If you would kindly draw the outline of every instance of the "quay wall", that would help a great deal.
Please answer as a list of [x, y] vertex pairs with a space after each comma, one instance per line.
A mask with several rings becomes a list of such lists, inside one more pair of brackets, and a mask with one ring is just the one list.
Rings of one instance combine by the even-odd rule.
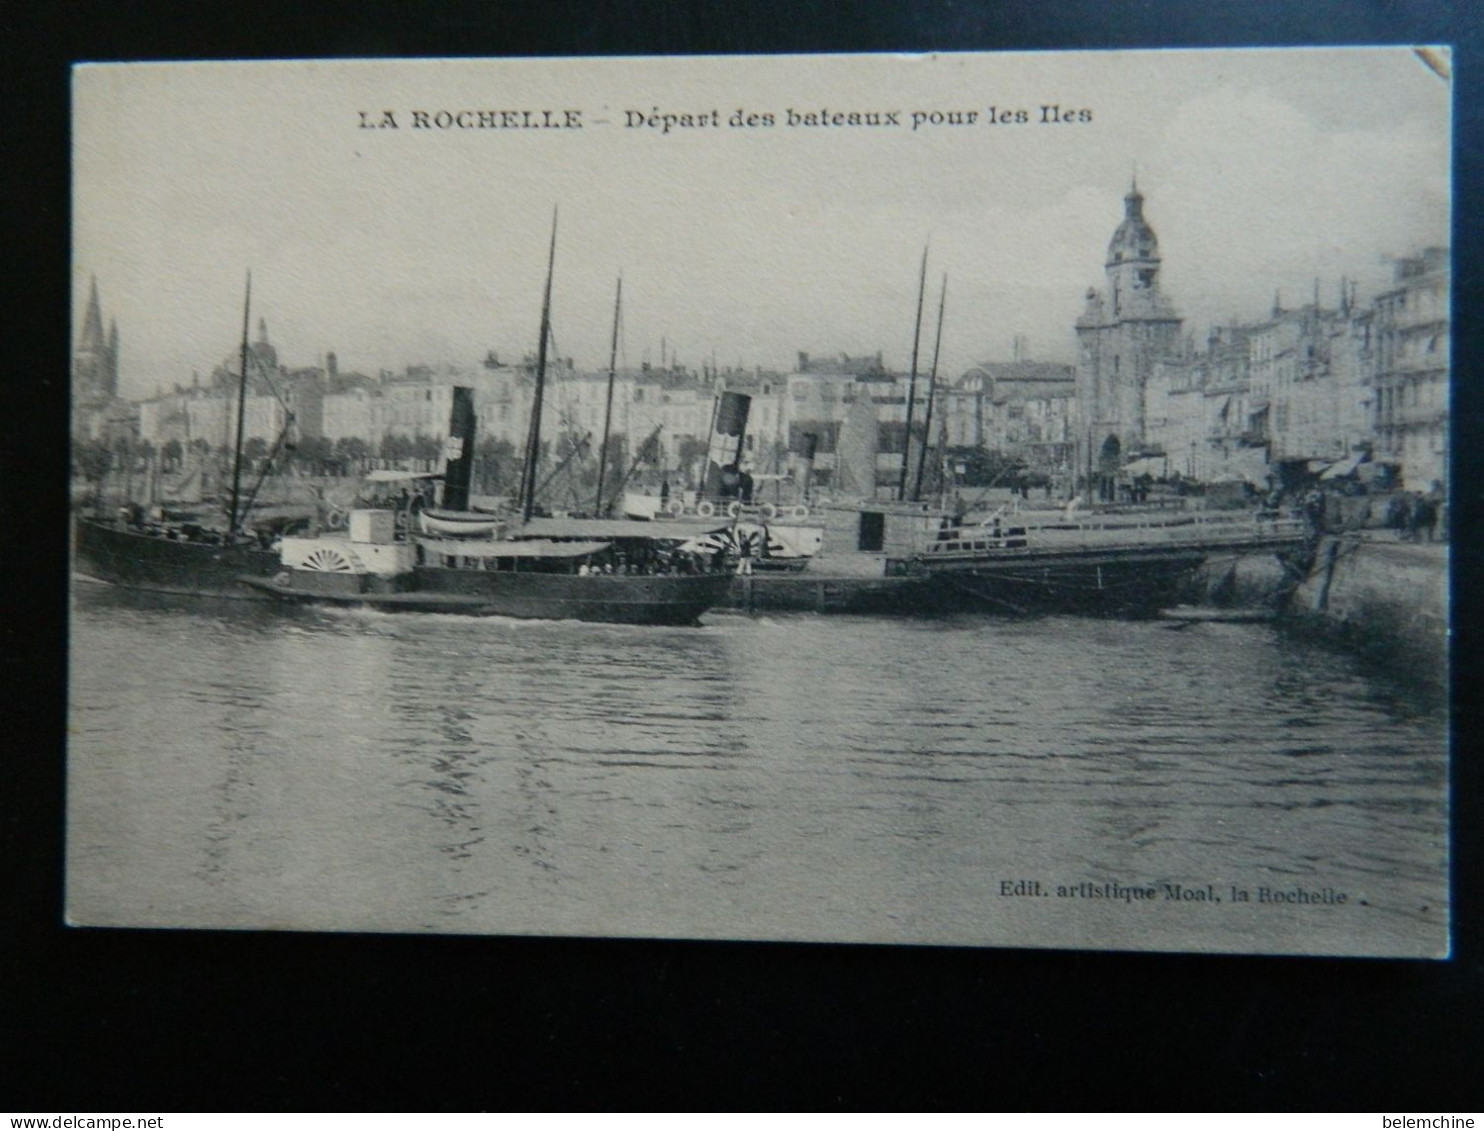
[[1299, 576], [1284, 555], [1269, 551], [1230, 554], [1213, 554], [1194, 574], [1181, 599], [1187, 603], [1222, 607], [1279, 609], [1291, 593]]
[[1448, 634], [1448, 548], [1446, 544], [1402, 542], [1381, 532], [1365, 531], [1324, 536], [1319, 542], [1310, 572], [1292, 593], [1284, 610], [1286, 623], [1294, 627], [1319, 631], [1384, 664], [1387, 668], [1440, 688], [1446, 687]]

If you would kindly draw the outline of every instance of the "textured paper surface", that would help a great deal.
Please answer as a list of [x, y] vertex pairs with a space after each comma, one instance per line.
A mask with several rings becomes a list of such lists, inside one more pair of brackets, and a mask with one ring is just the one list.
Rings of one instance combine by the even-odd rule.
[[[984, 358], [1008, 358], [1018, 336], [1036, 357], [1076, 364], [1075, 324], [1088, 288], [1104, 286], [1104, 254], [1135, 180], [1164, 257], [1160, 281], [1197, 344], [1210, 326], [1259, 320], [1273, 303], [1333, 305], [1342, 279], [1364, 297], [1391, 286], [1394, 259], [1449, 241], [1450, 103], [1446, 52], [1397, 48], [936, 56], [394, 61], [94, 66], [76, 70], [74, 297], [79, 324], [94, 278], [122, 332], [119, 395], [140, 401], [217, 366], [240, 332], [243, 271], [253, 270], [254, 301], [283, 357], [308, 366], [335, 350], [340, 370], [364, 373], [533, 352], [553, 211], [561, 217], [553, 316], [556, 353], [591, 371], [606, 367], [614, 278], [624, 277], [624, 361], [791, 371], [798, 355], [883, 354], [888, 367], [906, 369], [920, 255], [951, 281], [940, 371], [950, 380]], [[257, 892], [224, 894], [212, 910], [128, 892], [129, 884], [215, 820], [185, 801], [167, 818], [149, 784], [179, 759], [220, 757], [237, 746], [230, 715], [215, 719], [193, 754], [179, 746], [189, 710], [167, 695], [159, 750], [113, 750], [95, 728], [73, 748], [69, 869], [72, 915], [78, 923], [756, 937], [1124, 948], [1437, 955], [1447, 949], [1445, 908], [1367, 917], [1357, 881], [1336, 879], [1325, 843], [1293, 844], [1293, 876], [1237, 865], [1179, 877], [1190, 891], [1281, 888], [1294, 876], [1316, 892], [1349, 892], [1349, 906], [1277, 907], [1264, 917], [1229, 902], [1197, 908], [1165, 893], [1172, 871], [1146, 872], [1136, 850], [1117, 862], [1088, 861], [1051, 827], [1076, 828], [1078, 806], [1046, 805], [1047, 840], [974, 863], [983, 885], [937, 884], [936, 863], [900, 858], [892, 892], [914, 891], [926, 913], [895, 911], [875, 925], [852, 904], [879, 898], [857, 879], [835, 904], [785, 875], [814, 869], [805, 840], [772, 864], [778, 905], [800, 913], [750, 920], [708, 897], [692, 919], [683, 898], [648, 916], [625, 906], [652, 897], [641, 878], [575, 910], [513, 885], [498, 915], [453, 921], [400, 910], [400, 888], [439, 880], [369, 858], [335, 863], [359, 875], [354, 904], [337, 902], [337, 881], [280, 859]], [[1432, 814], [1426, 849], [1404, 866], [1426, 890], [1446, 893], [1446, 783], [1440, 760], [1420, 773]], [[289, 768], [277, 794], [252, 798], [256, 838], [316, 842], [315, 816], [295, 804]], [[286, 680], [261, 709], [308, 719], [329, 698], [349, 712], [372, 685], [326, 672], [310, 694]], [[806, 696], [807, 663], [756, 684], [763, 697]], [[74, 700], [108, 686], [112, 677], [74, 662]], [[306, 760], [333, 749], [342, 773], [355, 775], [355, 759], [329, 730]], [[818, 736], [781, 733], [770, 739], [803, 760]], [[1240, 745], [1243, 734], [1216, 726], [1212, 742]], [[831, 742], [848, 744], [848, 707]], [[970, 833], [949, 855], [980, 852]], [[374, 903], [384, 865], [386, 906]], [[149, 734], [136, 717], [121, 733]]]

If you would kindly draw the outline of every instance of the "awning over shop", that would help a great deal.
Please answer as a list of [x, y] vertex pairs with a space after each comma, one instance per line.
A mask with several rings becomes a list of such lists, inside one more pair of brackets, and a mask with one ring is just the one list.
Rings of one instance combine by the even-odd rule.
[[1367, 453], [1361, 453], [1335, 463], [1322, 473], [1320, 479], [1327, 480], [1341, 478], [1355, 473], [1360, 464], [1368, 458]]
[[1127, 475], [1134, 478], [1146, 475], [1156, 478], [1164, 477], [1168, 471], [1168, 458], [1164, 456], [1152, 456], [1135, 460], [1124, 467], [1123, 472]]

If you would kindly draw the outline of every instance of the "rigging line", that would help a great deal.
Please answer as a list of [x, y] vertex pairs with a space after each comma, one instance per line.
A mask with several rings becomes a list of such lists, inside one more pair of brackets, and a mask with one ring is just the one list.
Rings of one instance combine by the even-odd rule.
[[295, 422], [294, 416], [290, 413], [284, 427], [280, 432], [273, 448], [265, 459], [257, 479], [241, 508], [243, 518], [250, 512], [258, 492], [272, 469], [273, 461], [283, 447], [289, 431]]
[[928, 249], [925, 245], [922, 257], [918, 297], [915, 317], [911, 367], [906, 408], [902, 460], [896, 495], [898, 502], [905, 499], [909, 465], [918, 362]]
[[[943, 276], [937, 323], [937, 331], [932, 363], [923, 428], [923, 438], [920, 445], [912, 496], [913, 501], [919, 501], [927, 453], [932, 442], [931, 429], [935, 402], [937, 394], [937, 380], [946, 297], [947, 272]], [[946, 422], [946, 407], [943, 418]]]
[[254, 356], [251, 360], [253, 366], [259, 375], [267, 385], [273, 396], [286, 411], [292, 414], [291, 408], [280, 394], [269, 373], [266, 363]]

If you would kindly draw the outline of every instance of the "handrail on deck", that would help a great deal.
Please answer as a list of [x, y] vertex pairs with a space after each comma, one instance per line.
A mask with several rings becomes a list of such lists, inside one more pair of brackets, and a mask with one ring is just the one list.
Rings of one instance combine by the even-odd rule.
[[[1279, 541], [1302, 541], [1310, 535], [1310, 526], [1304, 519], [1252, 517], [1230, 519], [1193, 516], [1187, 521], [1115, 523], [1075, 521], [1034, 526], [1001, 522], [994, 528], [983, 524], [942, 528], [922, 556], [941, 556], [992, 552], [1010, 555], [1059, 549], [1082, 549], [1164, 547], [1197, 547], [1207, 545], [1258, 545]], [[1164, 537], [1147, 537], [1148, 531], [1159, 531]], [[1127, 532], [1133, 537], [1105, 537]], [[1101, 533], [1104, 537], [1087, 537]]]

